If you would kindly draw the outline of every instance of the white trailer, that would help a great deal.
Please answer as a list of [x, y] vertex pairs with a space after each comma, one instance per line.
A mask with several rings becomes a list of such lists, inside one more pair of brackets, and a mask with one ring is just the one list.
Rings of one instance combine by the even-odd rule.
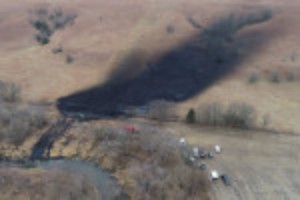
[[221, 147], [218, 145], [215, 146], [215, 151], [216, 153], [220, 153], [221, 151]]
[[216, 170], [212, 170], [210, 173], [210, 179], [213, 181], [219, 179], [219, 175], [217, 171]]

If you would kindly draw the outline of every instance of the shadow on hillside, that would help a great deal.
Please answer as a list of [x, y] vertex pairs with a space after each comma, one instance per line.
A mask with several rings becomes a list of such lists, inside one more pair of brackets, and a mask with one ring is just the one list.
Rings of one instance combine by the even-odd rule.
[[148, 67], [136, 76], [128, 78], [127, 74], [137, 74], [134, 72], [140, 70], [139, 66], [134, 66], [140, 61], [135, 61], [141, 56], [132, 56], [124, 61], [111, 75], [109, 81], [102, 85], [98, 86], [58, 99], [57, 104], [58, 109], [65, 115], [69, 115], [81, 113], [94, 115], [99, 117], [104, 116], [115, 116], [120, 115], [126, 106], [143, 106], [154, 100], [163, 99], [169, 101], [178, 102], [186, 100], [193, 97], [198, 94], [228, 73], [236, 68], [243, 59], [252, 55], [269, 40], [273, 37], [263, 31], [244, 30], [239, 31], [247, 26], [262, 23], [267, 21], [272, 18], [272, 13], [268, 9], [250, 14], [237, 16], [231, 15], [223, 18], [209, 26], [200, 33], [195, 35], [180, 45], [154, 60], [148, 62]]

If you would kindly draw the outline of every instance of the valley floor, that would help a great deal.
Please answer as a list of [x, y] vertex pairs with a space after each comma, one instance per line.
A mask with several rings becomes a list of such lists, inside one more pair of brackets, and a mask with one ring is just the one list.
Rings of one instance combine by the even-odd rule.
[[299, 188], [300, 184], [299, 175], [300, 157], [299, 153], [300, 147], [300, 140], [299, 135], [287, 134], [276, 134], [263, 132], [245, 131], [241, 131], [226, 129], [215, 130], [208, 128], [191, 127], [180, 124], [173, 124], [166, 127], [167, 130], [187, 138], [188, 143], [200, 147], [204, 147], [212, 149], [217, 144], [221, 146], [223, 150], [220, 154], [216, 155], [212, 160], [207, 161], [208, 166], [208, 170], [215, 169], [221, 173], [227, 173], [230, 177], [232, 181], [232, 186], [225, 186], [221, 181], [212, 183], [213, 189], [211, 195], [212, 199], [250, 200], [257, 199], [271, 200], [296, 199], [300, 196]]

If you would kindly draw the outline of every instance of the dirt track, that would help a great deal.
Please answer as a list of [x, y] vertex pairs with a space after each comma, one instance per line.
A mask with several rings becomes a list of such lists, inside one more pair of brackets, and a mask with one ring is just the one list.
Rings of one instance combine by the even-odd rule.
[[300, 198], [300, 181], [298, 177], [300, 176], [300, 156], [298, 152], [300, 148], [300, 140], [299, 135], [275, 134], [260, 132], [241, 132], [229, 130], [221, 130], [215, 131], [207, 129], [192, 128], [180, 125], [172, 125], [172, 129], [168, 130], [185, 136], [189, 143], [199, 146], [211, 148], [216, 144], [220, 144], [224, 151], [212, 160], [207, 161], [208, 167], [207, 174], [209, 169], [215, 169], [222, 173], [227, 173], [230, 177], [232, 182], [232, 186], [227, 187], [220, 181], [213, 184], [211, 198], [219, 200], [251, 200], [255, 199], [264, 200], [292, 200]]

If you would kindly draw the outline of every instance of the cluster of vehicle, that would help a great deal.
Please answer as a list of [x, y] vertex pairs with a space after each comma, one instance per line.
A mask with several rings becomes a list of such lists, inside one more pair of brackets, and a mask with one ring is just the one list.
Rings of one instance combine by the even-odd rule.
[[[193, 165], [197, 167], [201, 170], [205, 170], [207, 168], [205, 160], [206, 158], [209, 159], [213, 159], [215, 155], [216, 154], [220, 154], [221, 152], [221, 148], [219, 145], [215, 145], [214, 148], [214, 150], [206, 152], [203, 148], [200, 148], [196, 147], [192, 148], [192, 152], [189, 158], [189, 160]], [[213, 182], [219, 179], [221, 179], [226, 186], [232, 185], [229, 177], [226, 173], [224, 173], [220, 175], [219, 174], [217, 170], [211, 170], [210, 173], [210, 180]], [[180, 138], [179, 144], [182, 146], [186, 145], [186, 141], [185, 138]]]

